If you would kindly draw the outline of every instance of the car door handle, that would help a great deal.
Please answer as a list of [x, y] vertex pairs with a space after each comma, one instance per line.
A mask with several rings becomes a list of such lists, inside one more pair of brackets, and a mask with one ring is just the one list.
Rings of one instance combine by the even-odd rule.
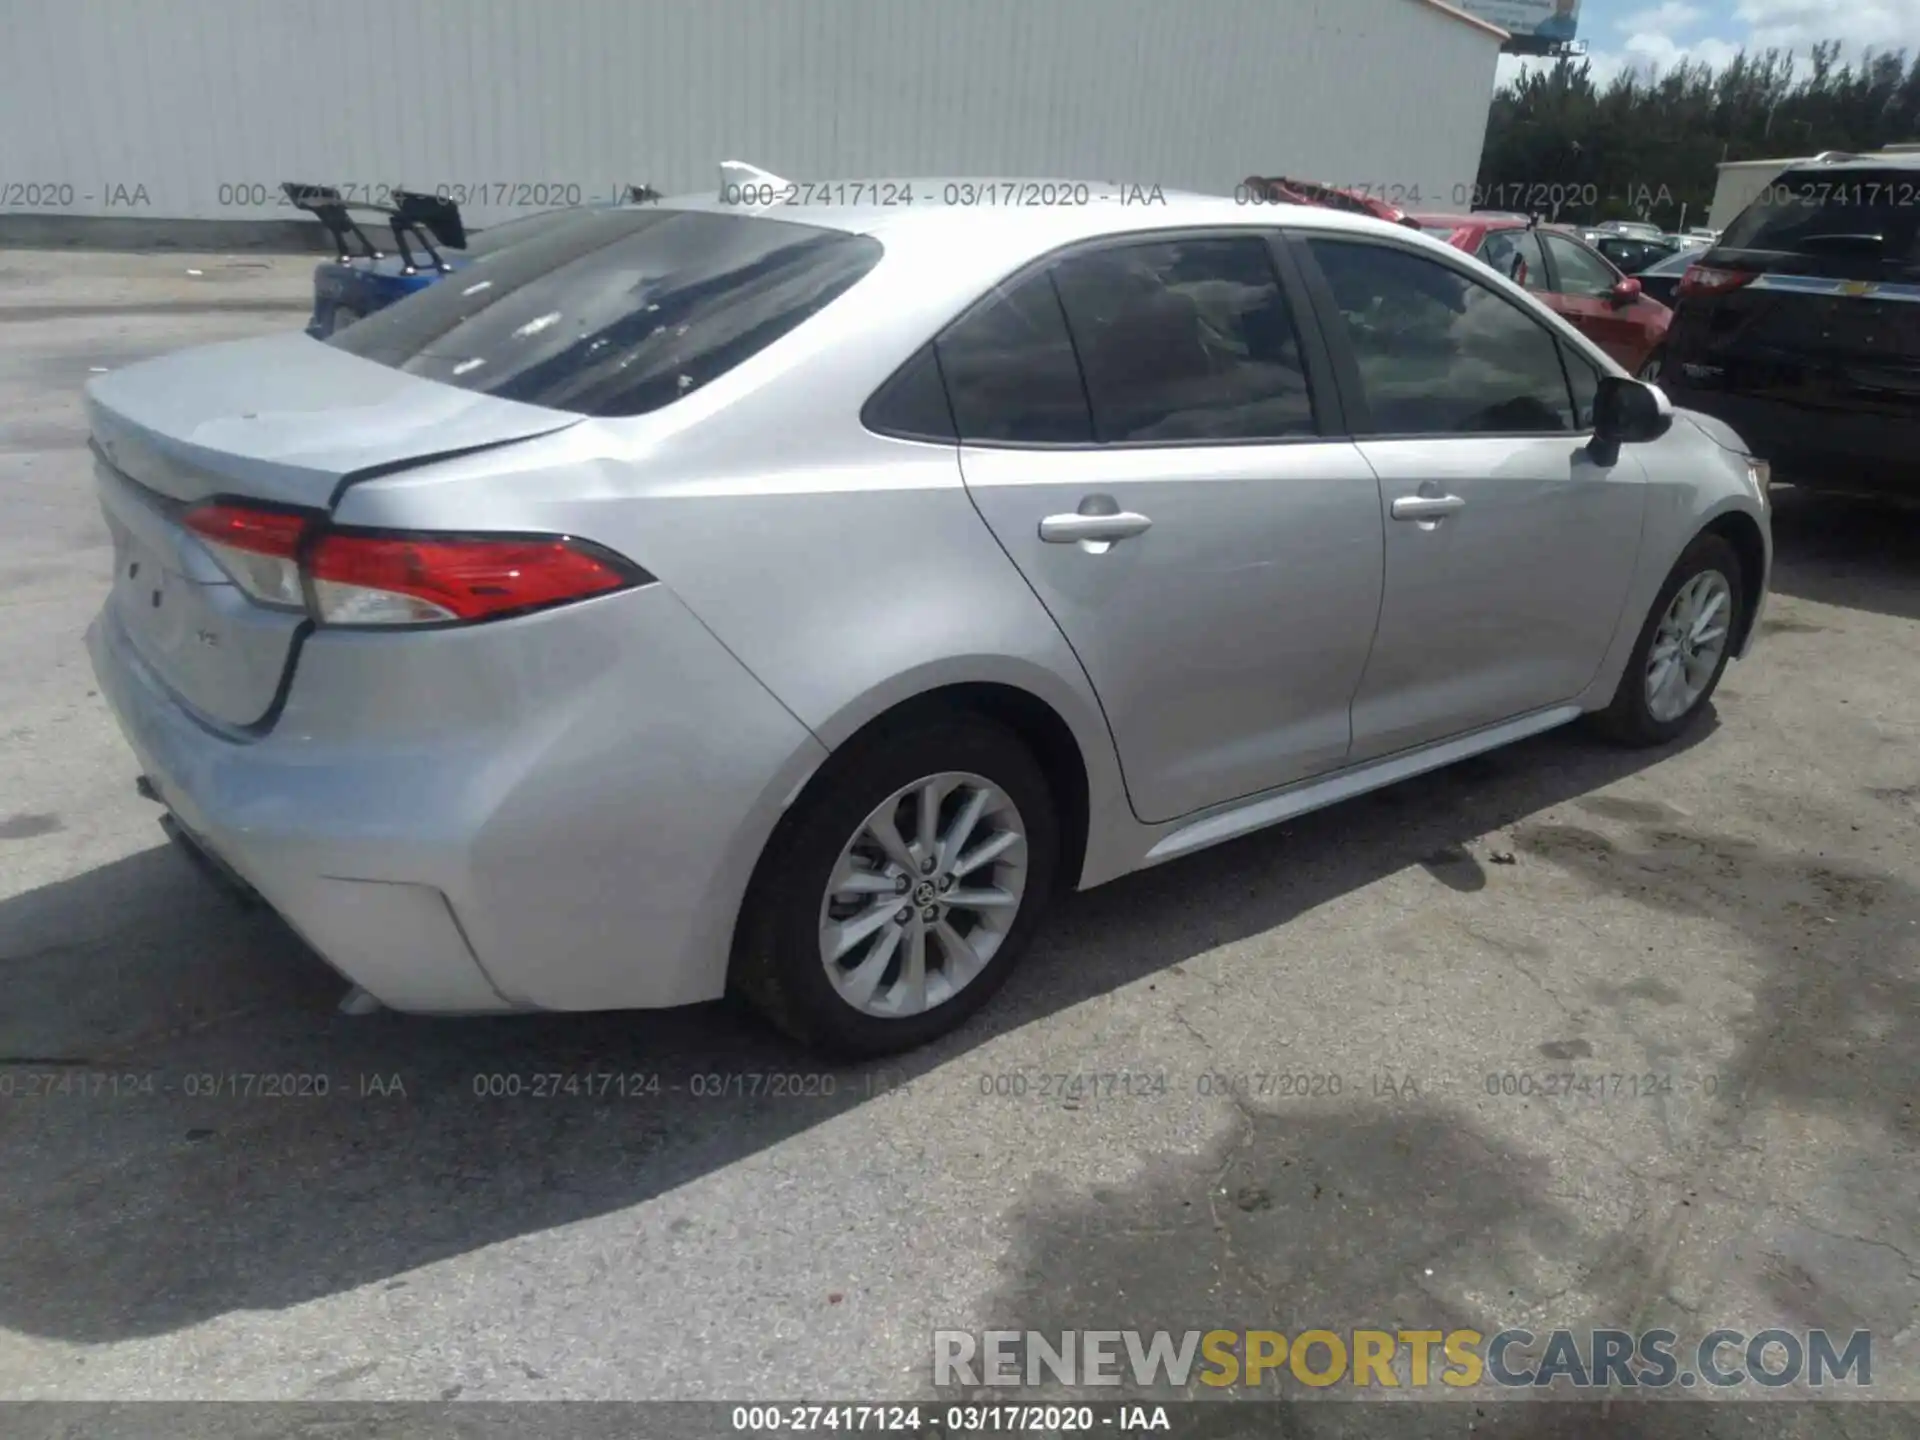
[[1454, 495], [1418, 495], [1397, 498], [1391, 503], [1391, 516], [1397, 520], [1431, 520], [1455, 513], [1464, 508], [1466, 504], [1465, 498]]
[[1149, 529], [1152, 523], [1148, 517], [1134, 512], [1123, 511], [1110, 514], [1065, 513], [1045, 517], [1040, 521], [1039, 536], [1045, 543], [1064, 544], [1084, 541], [1109, 542], [1137, 536]]

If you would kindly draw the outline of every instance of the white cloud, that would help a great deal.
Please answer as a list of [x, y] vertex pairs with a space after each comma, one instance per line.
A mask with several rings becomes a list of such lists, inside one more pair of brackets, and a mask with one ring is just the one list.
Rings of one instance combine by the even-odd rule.
[[1849, 0], [1843, 5], [1829, 0], [1741, 0], [1736, 9], [1737, 19], [1752, 28], [1747, 48], [1760, 51], [1772, 46], [1804, 55], [1817, 42], [1836, 39], [1843, 43], [1843, 59], [1857, 60], [1860, 52], [1870, 47], [1883, 50], [1920, 48], [1920, 0]]
[[[1852, 0], [1841, 6], [1830, 0], [1738, 0], [1733, 19], [1747, 32], [1730, 39], [1710, 37], [1679, 38], [1707, 18], [1702, 8], [1685, 0], [1668, 0], [1625, 16], [1616, 26], [1625, 36], [1618, 44], [1594, 45], [1586, 56], [1595, 83], [1603, 87], [1624, 70], [1648, 77], [1669, 71], [1684, 62], [1704, 63], [1718, 70], [1744, 49], [1753, 54], [1773, 47], [1804, 58], [1816, 43], [1837, 39], [1843, 44], [1842, 62], [1858, 63], [1868, 49], [1920, 51], [1920, 0]], [[1554, 59], [1501, 56], [1496, 74], [1501, 86], [1520, 75], [1553, 66]]]
[[[1719, 69], [1743, 50], [1755, 55], [1774, 47], [1804, 59], [1821, 40], [1841, 41], [1841, 62], [1858, 63], [1868, 50], [1907, 50], [1909, 56], [1920, 51], [1920, 0], [1857, 0], [1839, 7], [1833, 0], [1740, 0], [1733, 16], [1746, 35], [1681, 37], [1708, 16], [1688, 0], [1667, 0], [1621, 18], [1615, 27], [1625, 37], [1614, 44], [1596, 44], [1585, 54], [1596, 84], [1606, 85], [1623, 70], [1647, 77], [1666, 73], [1681, 63], [1703, 63]], [[1501, 56], [1496, 76], [1501, 85], [1556, 62], [1533, 56]]]
[[[1717, 70], [1733, 59], [1740, 47], [1734, 43], [1709, 37], [1681, 43], [1663, 32], [1632, 33], [1619, 48], [1591, 48], [1585, 56], [1594, 85], [1604, 88], [1625, 70], [1647, 79], [1672, 70], [1682, 63], [1704, 63]], [[1551, 68], [1558, 62], [1551, 58], [1501, 56], [1496, 69], [1496, 84], [1503, 85], [1524, 74]]]
[[1708, 38], [1680, 43], [1663, 32], [1638, 32], [1629, 36], [1622, 49], [1619, 62], [1621, 68], [1632, 68], [1644, 74], [1665, 73], [1684, 63], [1703, 63], [1716, 70], [1729, 62], [1740, 52], [1740, 46], [1730, 41]]
[[1705, 13], [1699, 6], [1678, 0], [1666, 0], [1666, 2], [1628, 15], [1615, 26], [1631, 33], [1654, 32], [1663, 34], [1689, 29], [1704, 18]]

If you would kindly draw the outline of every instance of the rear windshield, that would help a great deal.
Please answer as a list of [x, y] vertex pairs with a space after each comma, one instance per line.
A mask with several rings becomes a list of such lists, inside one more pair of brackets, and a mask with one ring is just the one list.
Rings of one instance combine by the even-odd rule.
[[1890, 270], [1920, 274], [1920, 169], [1886, 169], [1790, 170], [1780, 175], [1766, 191], [1731, 223], [1719, 241], [1718, 249], [1787, 253], [1818, 261], [1823, 272], [1861, 271], [1861, 278], [1874, 278]]
[[628, 416], [657, 410], [727, 372], [818, 313], [871, 270], [883, 249], [873, 238], [761, 217], [647, 207], [579, 212], [523, 240], [479, 256], [473, 264], [334, 335], [323, 343], [414, 375], [499, 397], [585, 415]]
[[1440, 223], [1422, 222], [1419, 227], [1423, 233], [1443, 238], [1451, 236], [1462, 227], [1453, 223]]
[[546, 234], [578, 217], [578, 209], [567, 208], [544, 211], [519, 217], [472, 232], [463, 255], [472, 258]]

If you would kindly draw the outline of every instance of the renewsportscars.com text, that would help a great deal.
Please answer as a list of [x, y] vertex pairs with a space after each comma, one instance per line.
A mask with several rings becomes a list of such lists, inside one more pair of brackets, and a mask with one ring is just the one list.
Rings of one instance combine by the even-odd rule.
[[1870, 1387], [1872, 1336], [1866, 1331], [1716, 1329], [1688, 1341], [1672, 1330], [1501, 1330], [1494, 1333], [1457, 1329], [1309, 1329], [1290, 1334], [1274, 1330], [1106, 1331], [935, 1331], [935, 1386], [1185, 1386], [1194, 1381], [1210, 1387], [1288, 1383], [1309, 1387], [1405, 1388], [1668, 1389], [1723, 1390], [1739, 1386]]

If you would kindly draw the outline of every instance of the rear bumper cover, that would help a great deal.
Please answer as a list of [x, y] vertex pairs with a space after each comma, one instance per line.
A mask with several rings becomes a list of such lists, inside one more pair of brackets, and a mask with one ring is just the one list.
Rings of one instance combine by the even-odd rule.
[[786, 800], [826, 751], [663, 587], [654, 586], [490, 626], [420, 635], [315, 632], [302, 651], [284, 710], [271, 733], [250, 741], [212, 732], [189, 715], [141, 661], [110, 610], [96, 619], [86, 639], [99, 684], [155, 793], [196, 840], [270, 904], [329, 964], [393, 1009], [428, 1013], [645, 1008], [713, 999], [723, 992], [734, 918], [753, 866]]

